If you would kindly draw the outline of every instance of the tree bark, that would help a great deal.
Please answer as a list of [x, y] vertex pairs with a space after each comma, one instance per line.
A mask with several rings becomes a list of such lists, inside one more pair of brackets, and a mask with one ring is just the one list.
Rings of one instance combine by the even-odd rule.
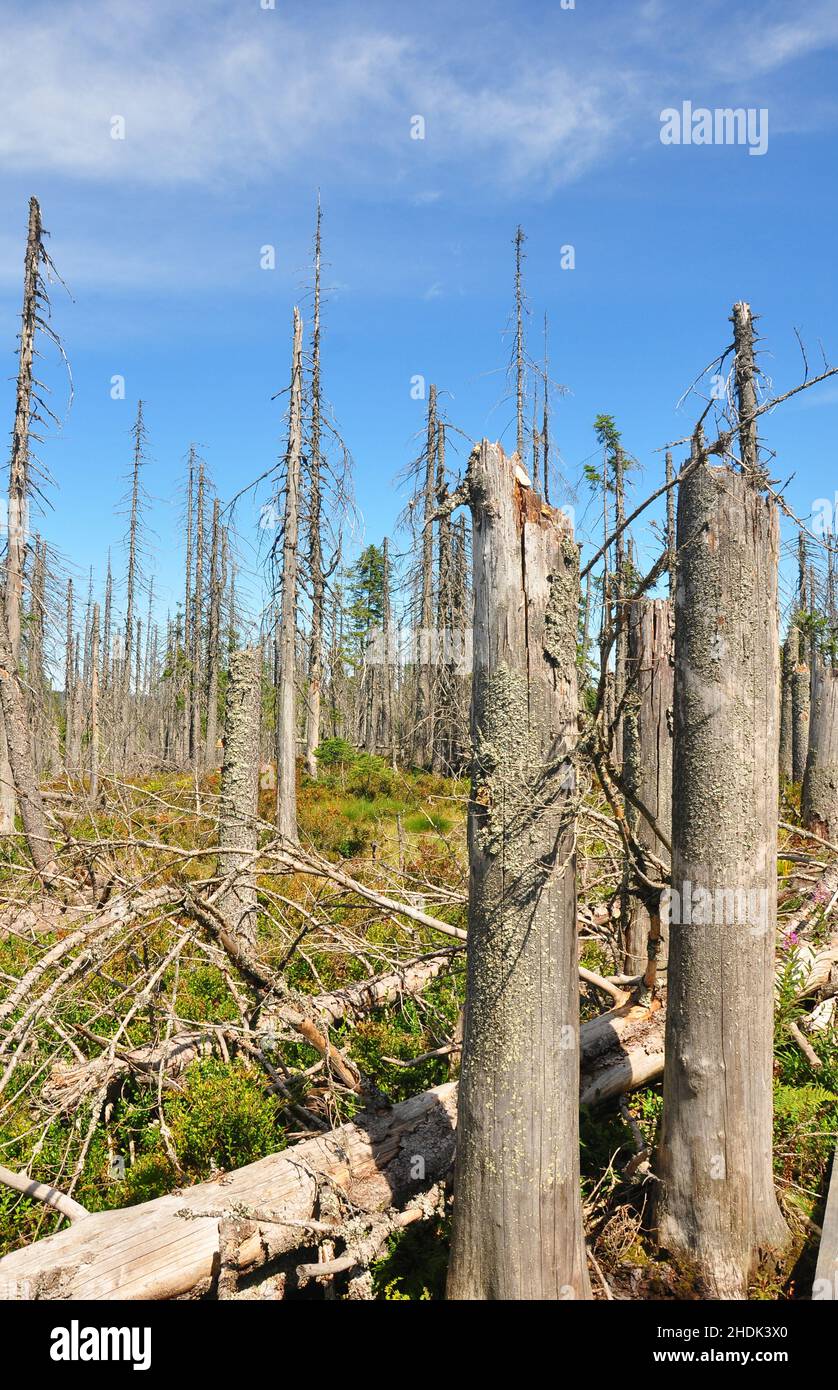
[[311, 628], [309, 650], [308, 693], [306, 712], [306, 768], [309, 776], [316, 779], [319, 770], [315, 753], [320, 740], [323, 651], [323, 625], [325, 590], [323, 567], [321, 525], [322, 498], [321, 449], [320, 305], [321, 299], [321, 206], [318, 198], [315, 243], [315, 271], [312, 342], [311, 425], [309, 472], [309, 564], [312, 592]]
[[220, 639], [221, 589], [219, 572], [220, 526], [220, 504], [218, 498], [214, 499], [210, 572], [210, 606], [207, 648], [207, 714], [205, 756], [206, 766], [213, 768], [217, 766], [218, 716], [218, 675]]
[[37, 1299], [146, 1300], [205, 1295], [214, 1291], [221, 1250], [220, 1211], [235, 1215], [235, 1209], [252, 1205], [271, 1212], [272, 1221], [254, 1231], [253, 1266], [312, 1242], [306, 1226], [318, 1217], [321, 1193], [338, 1187], [353, 1209], [363, 1212], [383, 1211], [424, 1190], [445, 1175], [450, 1167], [454, 1144], [456, 1084], [447, 1083], [374, 1116], [361, 1117], [324, 1136], [311, 1139], [214, 1180], [130, 1208], [93, 1214], [73, 1223], [72, 1227], [0, 1259], [0, 1287], [25, 1291], [20, 1296]]
[[[674, 612], [672, 600], [633, 599], [627, 611], [628, 661], [627, 677], [629, 690], [624, 712], [624, 777], [630, 791], [641, 801], [671, 843], [672, 807], [672, 747], [674, 667]], [[644, 973], [650, 944], [655, 951], [659, 969], [666, 963], [666, 936], [655, 947], [650, 941], [651, 916], [644, 902], [635, 899], [626, 932], [624, 970], [630, 976]], [[666, 863], [670, 853], [643, 815], [630, 806], [628, 812], [633, 831], [640, 844]]]
[[[39, 268], [42, 252], [42, 231], [40, 207], [36, 198], [32, 197], [29, 204], [29, 221], [24, 266], [24, 284], [15, 413], [10, 457], [4, 599], [10, 648], [15, 661], [19, 660], [29, 491], [29, 444], [32, 413], [33, 365], [37, 324]], [[13, 780], [5, 731], [0, 717], [0, 836], [13, 833], [15, 805]]]
[[792, 756], [793, 696], [794, 662], [792, 651], [792, 642], [793, 634], [788, 635], [782, 649], [781, 676], [780, 740], [779, 749], [779, 773], [781, 782], [788, 782], [792, 780], [793, 767]]
[[810, 715], [810, 690], [811, 676], [809, 642], [800, 622], [807, 611], [806, 594], [806, 548], [805, 537], [802, 530], [799, 534], [799, 581], [798, 614], [792, 636], [792, 642], [795, 660], [792, 676], [792, 778], [795, 783], [802, 783], [805, 772], [808, 750]]
[[17, 797], [24, 831], [34, 866], [44, 882], [49, 885], [56, 878], [57, 868], [53, 839], [48, 829], [38, 782], [34, 767], [27, 723], [25, 699], [17, 666], [8, 636], [4, 604], [0, 604], [0, 702], [6, 734], [10, 768]]
[[98, 603], [94, 603], [93, 609], [91, 631], [90, 674], [90, 798], [93, 803], [97, 800], [99, 787], [100, 737], [99, 712], [99, 632], [100, 612]]
[[277, 829], [286, 839], [297, 840], [296, 763], [296, 627], [300, 481], [302, 438], [302, 322], [299, 309], [294, 308], [294, 323], [288, 445], [286, 464], [286, 492], [284, 522], [281, 609], [277, 636], [278, 676], [276, 719], [277, 784]]
[[827, 840], [834, 840], [838, 833], [838, 671], [830, 664], [826, 664], [815, 656], [812, 674], [811, 707], [807, 763], [803, 780], [801, 805], [803, 820], [807, 828]]
[[434, 669], [432, 647], [432, 633], [435, 627], [433, 608], [433, 528], [432, 517], [436, 507], [435, 490], [435, 464], [437, 445], [437, 387], [431, 383], [429, 390], [426, 452], [425, 457], [425, 480], [423, 493], [420, 626], [418, 646], [417, 700], [414, 745], [414, 760], [419, 767], [429, 769], [432, 765], [434, 741]]
[[580, 1194], [578, 1126], [579, 1051], [573, 794], [577, 711], [576, 634], [578, 607], [578, 553], [569, 523], [515, 478], [515, 460], [485, 441], [471, 455], [469, 475], [474, 534], [474, 678], [472, 704], [473, 778], [468, 830], [470, 869], [467, 1002], [460, 1093], [454, 1224], [447, 1297], [454, 1299], [556, 1299], [589, 1297]]
[[230, 885], [220, 894], [217, 905], [235, 939], [251, 950], [256, 940], [257, 898], [254, 858], [257, 845], [257, 826], [259, 761], [261, 650], [252, 646], [231, 655], [225, 714], [224, 750], [220, 789], [218, 874], [223, 877], [239, 870]]
[[678, 506], [679, 579], [677, 597], [673, 767], [673, 862], [663, 1119], [659, 1158], [660, 1179], [659, 1236], [661, 1246], [691, 1265], [716, 1297], [743, 1297], [761, 1254], [784, 1249], [788, 1234], [774, 1192], [772, 1170], [772, 1058], [775, 934], [779, 676], [777, 589], [779, 534], [776, 508], [757, 491], [750, 476], [703, 463], [681, 484]]

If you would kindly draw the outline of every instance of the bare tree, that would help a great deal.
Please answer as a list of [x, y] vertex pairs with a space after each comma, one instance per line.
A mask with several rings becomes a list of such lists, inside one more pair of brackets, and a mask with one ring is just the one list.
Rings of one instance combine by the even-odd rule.
[[702, 457], [680, 484], [678, 506], [679, 585], [674, 702], [672, 885], [663, 1119], [659, 1156], [659, 1237], [662, 1246], [690, 1263], [713, 1296], [743, 1297], [761, 1254], [784, 1249], [788, 1235], [774, 1193], [772, 1169], [772, 1067], [776, 881], [779, 667], [777, 593], [779, 530], [775, 505], [754, 486], [754, 474], [713, 467]]
[[578, 553], [567, 518], [543, 505], [535, 492], [516, 480], [514, 460], [486, 441], [471, 454], [468, 490], [474, 530], [474, 587], [473, 786], [469, 809], [470, 880], [467, 1003], [459, 1099], [454, 1224], [447, 1297], [457, 1299], [551, 1299], [589, 1297], [579, 1178], [578, 1111], [579, 1057], [575, 882], [573, 761], [577, 714], [576, 639], [578, 608]]
[[277, 796], [277, 828], [284, 837], [294, 840], [297, 836], [296, 769], [296, 618], [297, 606], [299, 513], [302, 437], [302, 321], [299, 309], [294, 308], [294, 317], [288, 443], [285, 468], [285, 500], [282, 553], [282, 591], [279, 623], [277, 631], [277, 661], [278, 677], [276, 717]]
[[257, 646], [231, 653], [226, 700], [218, 834], [219, 850], [218, 873], [225, 881], [217, 901], [218, 911], [239, 943], [250, 948], [255, 944], [257, 894], [254, 862], [257, 845], [261, 652]]

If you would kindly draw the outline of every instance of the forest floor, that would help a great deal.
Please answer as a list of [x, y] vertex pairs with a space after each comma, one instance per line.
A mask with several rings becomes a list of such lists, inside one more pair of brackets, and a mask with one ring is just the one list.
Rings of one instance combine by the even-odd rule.
[[[305, 1122], [333, 1125], [353, 1117], [359, 1095], [339, 1085], [316, 1049], [288, 1030], [257, 1041], [274, 1063], [274, 1080], [237, 1039], [247, 1041], [246, 1000], [223, 952], [202, 939], [177, 909], [144, 917], [115, 939], [112, 949], [67, 980], [32, 1028], [25, 1028], [26, 997], [10, 1019], [22, 1025], [9, 1074], [0, 1086], [0, 1164], [53, 1184], [91, 1211], [129, 1206], [252, 1162], [312, 1132]], [[465, 956], [461, 943], [306, 873], [260, 876], [258, 959], [298, 994], [320, 995], [445, 949], [444, 969], [419, 992], [333, 1025], [328, 1038], [376, 1090], [395, 1103], [456, 1076], [458, 1055], [450, 1047], [464, 998]], [[364, 885], [465, 928], [467, 784], [431, 775], [392, 771], [382, 760], [361, 755], [333, 764], [314, 782], [301, 772], [298, 804], [301, 845]], [[787, 1027], [813, 1008], [794, 999], [800, 950], [828, 938], [831, 903], [817, 901], [818, 879], [835, 857], [803, 838], [781, 832], [791, 860], [779, 860], [781, 919], [775, 1067], [775, 1173], [781, 1205], [795, 1239], [786, 1267], [763, 1274], [750, 1292], [753, 1299], [809, 1297], [830, 1160], [838, 1131], [838, 1036], [833, 1026], [806, 1034], [820, 1067], [802, 1052]], [[583, 1109], [581, 1124], [583, 1202], [597, 1298], [692, 1298], [698, 1294], [657, 1255], [653, 1231], [654, 1152], [662, 1102], [659, 1082], [597, 1109]], [[218, 772], [199, 779], [173, 772], [106, 786], [105, 804], [94, 811], [59, 782], [51, 786], [54, 821], [110, 864], [115, 887], [153, 888], [172, 878], [204, 885], [214, 879]], [[604, 976], [620, 974], [615, 913], [619, 898], [619, 841], [593, 794], [587, 799], [599, 816], [580, 820], [579, 873], [583, 965]], [[372, 1268], [376, 1298], [438, 1299], [444, 1291], [449, 1217], [446, 1211], [392, 1236], [387, 1252]], [[0, 862], [0, 998], [73, 928], [70, 924], [31, 926], [20, 914], [33, 892], [22, 853], [11, 845]], [[127, 1069], [105, 1086], [84, 1088], [71, 1107], [62, 1100], [61, 1081], [91, 1059], [158, 1043], [188, 1027], [210, 1039], [196, 1060], [177, 1076]], [[0, 1186], [0, 1256], [60, 1228], [58, 1213]], [[601, 992], [582, 985], [582, 1017], [592, 1018], [606, 1007]], [[805, 942], [781, 925], [809, 903]], [[268, 841], [273, 792], [266, 786], [259, 802]], [[796, 816], [793, 788], [783, 808], [784, 820]]]

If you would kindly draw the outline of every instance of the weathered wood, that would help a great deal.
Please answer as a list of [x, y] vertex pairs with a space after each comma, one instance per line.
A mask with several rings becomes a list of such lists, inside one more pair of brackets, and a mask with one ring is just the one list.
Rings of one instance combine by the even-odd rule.
[[485, 441], [470, 455], [469, 484], [474, 531], [474, 668], [472, 706], [473, 770], [468, 829], [470, 872], [467, 999], [460, 1089], [454, 1223], [447, 1297], [457, 1299], [555, 1299], [589, 1297], [580, 1195], [578, 1125], [579, 1043], [575, 894], [574, 769], [577, 711], [576, 638], [578, 611], [578, 552], [567, 517], [545, 506], [525, 479], [518, 460]]
[[15, 791], [17, 795], [24, 832], [35, 869], [46, 884], [54, 882], [58, 868], [53, 838], [48, 826], [33, 761], [25, 699], [17, 662], [12, 651], [7, 628], [5, 605], [0, 602], [0, 708], [2, 712], [8, 758]]
[[[640, 599], [628, 604], [628, 681], [623, 724], [623, 775], [629, 789], [646, 808], [666, 836], [671, 841], [672, 805], [672, 737], [674, 670], [674, 612], [671, 600]], [[625, 974], [642, 975], [646, 967], [651, 921], [646, 905], [635, 899], [625, 933]], [[642, 814], [630, 806], [628, 814], [632, 830], [640, 844], [666, 863], [668, 851]], [[667, 947], [665, 933], [656, 953], [659, 970], [665, 964]]]
[[780, 782], [788, 782], [792, 780], [793, 767], [792, 756], [792, 692], [794, 672], [794, 661], [792, 653], [792, 636], [788, 635], [782, 649], [779, 767]]
[[234, 876], [219, 896], [216, 906], [235, 937], [252, 949], [256, 938], [257, 894], [254, 864], [257, 845], [260, 707], [261, 651], [254, 646], [232, 654], [226, 695], [224, 752], [221, 776], [218, 837], [219, 841], [218, 871], [221, 876]]
[[[804, 777], [808, 751], [810, 715], [810, 689], [811, 679], [809, 641], [797, 621], [791, 635], [794, 662], [792, 672], [792, 780], [800, 784]], [[798, 540], [799, 560], [798, 603], [800, 617], [806, 613], [806, 571], [807, 563], [805, 537], [801, 529]]]
[[659, 1235], [661, 1246], [689, 1262], [716, 1296], [743, 1296], [760, 1254], [784, 1248], [788, 1235], [774, 1192], [772, 1169], [772, 1061], [776, 891], [779, 676], [777, 591], [779, 531], [776, 507], [754, 487], [752, 477], [703, 462], [681, 483], [678, 506], [679, 573], [677, 590], [673, 770], [673, 859], [663, 1120], [659, 1157], [660, 1178]]
[[297, 839], [296, 765], [296, 625], [302, 436], [302, 322], [299, 309], [295, 307], [294, 316], [288, 445], [286, 458], [285, 499], [283, 531], [282, 590], [280, 616], [277, 632], [277, 659], [276, 744], [277, 776], [276, 802], [277, 830], [291, 842]]
[[809, 736], [806, 768], [803, 781], [801, 805], [803, 821], [807, 828], [825, 839], [835, 839], [838, 834], [838, 670], [815, 656], [812, 670]]
[[833, 1158], [831, 1177], [822, 1228], [822, 1233], [813, 1287], [813, 1299], [838, 1300], [838, 1153]]
[[449, 1082], [365, 1120], [361, 1118], [322, 1137], [313, 1138], [212, 1181], [134, 1207], [90, 1215], [68, 1229], [0, 1259], [0, 1297], [43, 1299], [141, 1300], [199, 1296], [212, 1289], [219, 1262], [221, 1217], [206, 1213], [231, 1212], [240, 1204], [270, 1211], [276, 1222], [259, 1227], [252, 1257], [257, 1264], [308, 1243], [305, 1224], [317, 1220], [320, 1191], [339, 1189], [354, 1206], [366, 1212], [379, 1212], [401, 1204], [445, 1175], [453, 1157], [457, 1085]]

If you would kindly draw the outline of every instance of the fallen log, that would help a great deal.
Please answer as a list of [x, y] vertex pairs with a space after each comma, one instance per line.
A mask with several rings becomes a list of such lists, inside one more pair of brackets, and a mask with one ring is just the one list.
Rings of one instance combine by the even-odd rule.
[[246, 1217], [248, 1206], [258, 1205], [260, 1220], [249, 1234], [248, 1261], [254, 1268], [313, 1241], [322, 1230], [317, 1230], [321, 1191], [337, 1192], [359, 1211], [373, 1213], [397, 1207], [447, 1174], [453, 1159], [457, 1085], [448, 1082], [387, 1110], [299, 1144], [212, 1181], [129, 1208], [93, 1214], [75, 1222], [72, 1227], [0, 1259], [0, 1297], [37, 1299], [154, 1300], [201, 1296], [212, 1291], [221, 1255], [223, 1212]]
[[[176, 1078], [196, 1059], [210, 1050], [218, 1040], [213, 1031], [189, 1031], [177, 1033], [162, 1043], [123, 1048], [112, 1057], [107, 1052], [84, 1063], [59, 1063], [53, 1068], [42, 1089], [40, 1100], [48, 1110], [56, 1107], [63, 1113], [69, 1113], [90, 1093], [96, 1091], [106, 1082], [115, 1086], [128, 1074], [156, 1074], [162, 1069], [167, 1078]], [[446, 950], [340, 989], [304, 999], [314, 1022], [329, 1027], [347, 1018], [354, 1019], [375, 1008], [392, 1002], [403, 995], [417, 995], [450, 964], [451, 952]], [[257, 1032], [261, 1037], [283, 1022], [300, 1030], [300, 1011], [278, 1005], [264, 1013]], [[320, 1051], [325, 1044], [321, 1036], [319, 1041], [309, 1039]]]
[[[219, 1208], [234, 1215], [236, 1207], [258, 1205], [260, 1220], [247, 1237], [248, 1260], [254, 1268], [308, 1243], [316, 1234], [319, 1192], [324, 1183], [344, 1194], [362, 1212], [382, 1212], [396, 1207], [445, 1176], [453, 1158], [457, 1084], [452, 1081], [371, 1117], [302, 1143], [217, 1179], [131, 1208], [98, 1213], [76, 1221], [72, 1227], [0, 1259], [0, 1298], [162, 1299], [200, 1296], [212, 1292], [224, 1237]], [[595, 1105], [657, 1079], [662, 1074], [665, 1007], [655, 1000], [650, 1008], [629, 1004], [584, 1023], [581, 1029], [581, 1103]], [[797, 989], [800, 997], [838, 986], [838, 939], [836, 935], [820, 950], [805, 946], [798, 960], [803, 968]], [[266, 1210], [276, 1219], [264, 1225]]]

